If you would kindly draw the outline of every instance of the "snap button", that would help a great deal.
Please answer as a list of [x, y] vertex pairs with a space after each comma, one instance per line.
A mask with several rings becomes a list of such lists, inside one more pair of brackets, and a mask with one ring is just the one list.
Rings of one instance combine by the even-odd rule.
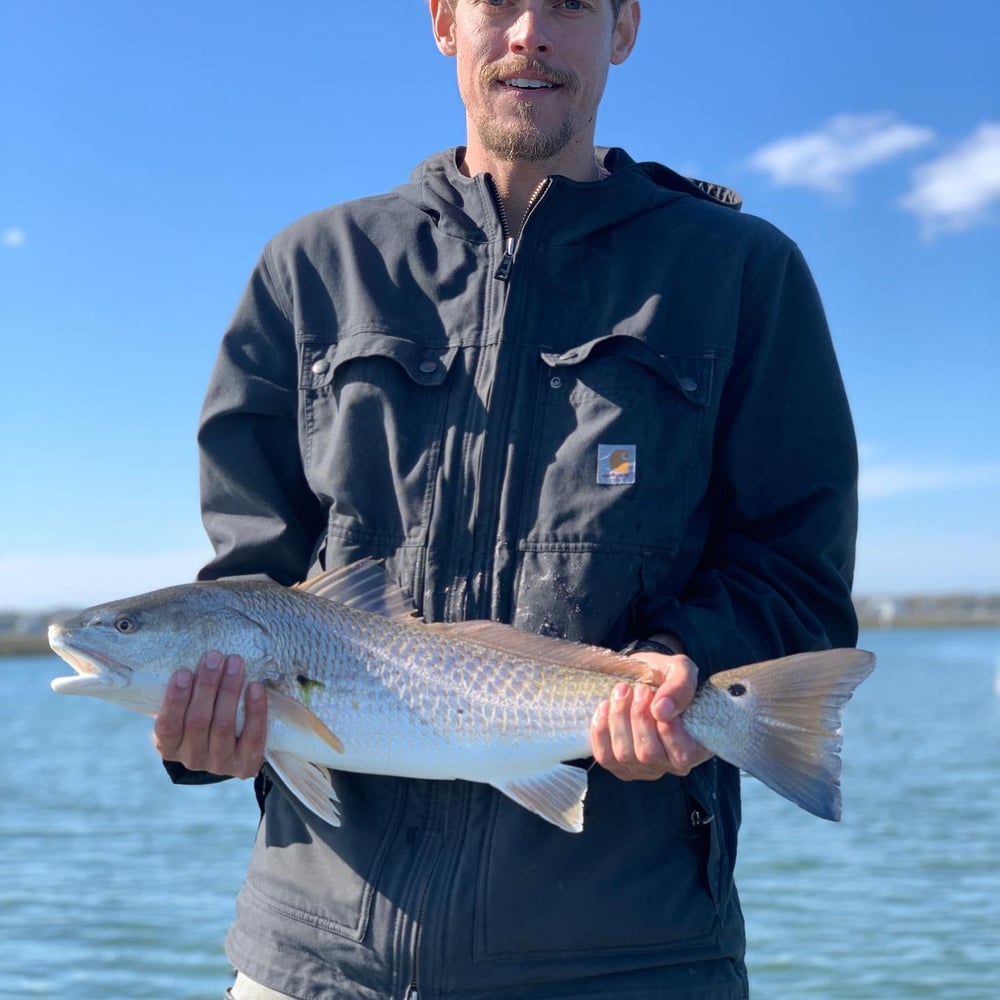
[[683, 391], [690, 393], [696, 391], [698, 388], [698, 383], [694, 380], [688, 377], [685, 377], [680, 380], [680, 385]]
[[563, 383], [561, 377], [557, 376], [553, 376], [550, 380], [549, 384], [551, 388], [556, 389], [560, 389]]
[[313, 363], [311, 367], [312, 374], [321, 375], [330, 370], [330, 362], [326, 359], [320, 359]]
[[424, 374], [432, 374], [438, 369], [438, 362], [432, 359], [428, 359], [421, 362], [418, 367], [420, 372]]

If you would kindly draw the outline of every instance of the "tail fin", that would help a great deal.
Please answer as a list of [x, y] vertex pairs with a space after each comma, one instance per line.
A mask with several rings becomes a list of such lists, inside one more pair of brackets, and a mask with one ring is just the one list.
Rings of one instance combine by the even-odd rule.
[[795, 655], [713, 675], [710, 685], [742, 705], [748, 716], [748, 731], [733, 752], [719, 754], [810, 813], [837, 822], [841, 816], [841, 712], [856, 688], [874, 668], [874, 655], [857, 649], [841, 649]]

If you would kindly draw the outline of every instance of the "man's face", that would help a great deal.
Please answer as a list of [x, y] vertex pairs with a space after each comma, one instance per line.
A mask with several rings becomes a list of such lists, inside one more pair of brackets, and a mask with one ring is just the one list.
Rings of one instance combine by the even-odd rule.
[[470, 145], [477, 141], [485, 151], [504, 161], [537, 161], [551, 159], [575, 142], [592, 148], [596, 115], [610, 65], [624, 61], [634, 44], [638, 18], [638, 6], [628, 2], [616, 21], [611, 0], [451, 0], [430, 0], [438, 46], [445, 54], [456, 56], [459, 89], [467, 113]]

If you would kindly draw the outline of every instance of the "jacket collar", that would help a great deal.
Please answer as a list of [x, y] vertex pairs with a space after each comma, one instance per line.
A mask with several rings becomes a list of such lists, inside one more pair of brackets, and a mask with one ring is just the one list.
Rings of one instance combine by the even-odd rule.
[[[658, 163], [637, 163], [621, 148], [601, 148], [595, 150], [610, 175], [602, 180], [585, 183], [557, 175], [546, 197], [549, 221], [558, 225], [562, 236], [567, 239], [585, 238], [588, 233], [603, 229], [673, 200], [686, 197], [739, 211], [743, 201], [737, 193], [720, 185], [685, 177]], [[467, 177], [458, 169], [463, 147], [456, 147], [431, 156], [418, 166], [407, 183], [397, 190], [403, 197], [415, 203], [434, 220], [437, 227], [448, 235], [473, 243], [489, 242], [501, 238], [500, 222], [491, 187], [485, 174]]]

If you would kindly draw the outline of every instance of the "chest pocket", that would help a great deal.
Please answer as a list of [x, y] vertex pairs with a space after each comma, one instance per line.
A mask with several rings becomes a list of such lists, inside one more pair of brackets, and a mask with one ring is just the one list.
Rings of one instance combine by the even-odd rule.
[[537, 504], [529, 513], [521, 547], [531, 551], [595, 550], [624, 553], [651, 552], [674, 555], [692, 502], [701, 495], [710, 468], [713, 432], [724, 361], [710, 351], [696, 356], [663, 356], [639, 338], [612, 333], [559, 354], [541, 353], [543, 367], [529, 475], [534, 479], [526, 492]]
[[404, 545], [420, 545], [424, 540], [443, 433], [447, 399], [447, 381], [458, 349], [381, 331], [360, 331], [336, 341], [303, 338], [300, 348], [300, 436], [306, 474], [315, 493], [329, 502], [328, 548], [342, 542], [346, 551], [358, 547], [370, 552], [388, 551]]

